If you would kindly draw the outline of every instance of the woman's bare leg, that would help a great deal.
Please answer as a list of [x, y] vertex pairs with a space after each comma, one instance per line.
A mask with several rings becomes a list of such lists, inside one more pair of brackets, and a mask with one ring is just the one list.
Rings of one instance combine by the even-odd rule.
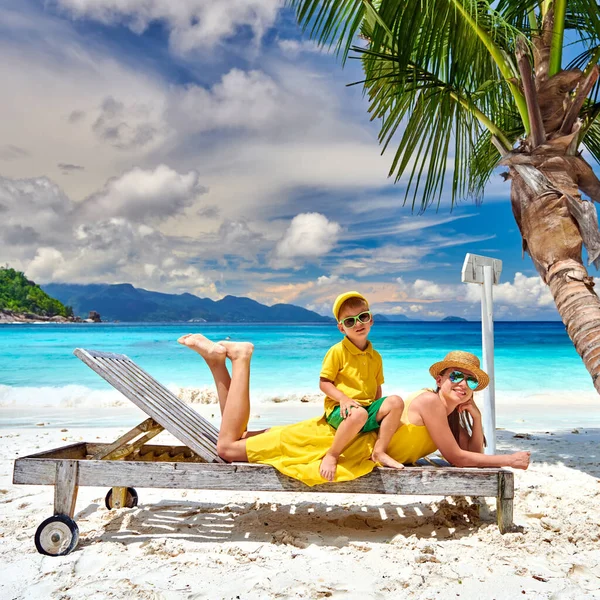
[[225, 363], [226, 357], [226, 348], [222, 345], [211, 341], [201, 334], [187, 334], [178, 339], [179, 343], [192, 349], [201, 355], [205, 360], [212, 373], [215, 382], [220, 408], [221, 415], [223, 415], [231, 382], [230, 375]]
[[[249, 384], [250, 380], [250, 365], [253, 349], [253, 344], [245, 342], [221, 342], [226, 349], [226, 353], [232, 364], [232, 376], [219, 434], [218, 445], [219, 455], [228, 460], [247, 460], [245, 435], [250, 414]], [[241, 451], [245, 457], [240, 458]]]
[[[250, 412], [249, 387], [250, 361], [254, 345], [247, 343], [221, 342], [215, 343], [200, 334], [191, 334], [181, 337], [178, 341], [194, 350], [204, 358], [214, 378], [217, 388], [222, 415], [222, 421], [217, 446], [217, 450], [220, 456], [228, 461], [247, 461], [246, 444], [245, 438], [262, 432], [246, 432]], [[232, 377], [230, 377], [225, 362], [225, 358], [230, 358], [232, 365]]]

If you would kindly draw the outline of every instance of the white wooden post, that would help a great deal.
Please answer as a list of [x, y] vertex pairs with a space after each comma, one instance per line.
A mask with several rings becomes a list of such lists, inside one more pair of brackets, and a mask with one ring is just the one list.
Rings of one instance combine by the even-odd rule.
[[502, 266], [501, 260], [471, 254], [467, 254], [462, 269], [462, 281], [466, 283], [477, 283], [482, 285], [482, 368], [490, 376], [490, 383], [484, 391], [483, 429], [486, 437], [487, 445], [485, 450], [486, 454], [496, 454], [496, 435], [494, 357], [493, 299], [493, 285], [499, 283]]

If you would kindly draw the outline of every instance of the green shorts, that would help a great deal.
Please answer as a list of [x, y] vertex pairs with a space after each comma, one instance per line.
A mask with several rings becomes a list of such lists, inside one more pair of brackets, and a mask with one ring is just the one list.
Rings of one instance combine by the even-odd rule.
[[[380, 423], [377, 421], [376, 416], [379, 409], [387, 397], [383, 397], [364, 407], [368, 414], [368, 417], [366, 422], [360, 432], [367, 432], [376, 430], [380, 427]], [[337, 429], [344, 420], [341, 416], [339, 404], [332, 411], [326, 419], [329, 424], [336, 429]]]

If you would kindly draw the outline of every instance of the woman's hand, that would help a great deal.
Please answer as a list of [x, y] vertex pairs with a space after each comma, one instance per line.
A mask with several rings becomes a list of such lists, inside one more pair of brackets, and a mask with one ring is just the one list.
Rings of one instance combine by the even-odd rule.
[[520, 451], [512, 454], [511, 457], [511, 462], [510, 466], [514, 468], [526, 470], [528, 468], [530, 461], [530, 451]]
[[342, 418], [345, 419], [350, 415], [351, 408], [356, 407], [361, 409], [361, 405], [355, 400], [348, 398], [344, 398], [346, 399], [340, 401], [340, 413]]
[[479, 409], [476, 405], [472, 397], [470, 400], [458, 406], [458, 410], [459, 414], [463, 413], [465, 411], [469, 413], [475, 422], [480, 421], [482, 417]]

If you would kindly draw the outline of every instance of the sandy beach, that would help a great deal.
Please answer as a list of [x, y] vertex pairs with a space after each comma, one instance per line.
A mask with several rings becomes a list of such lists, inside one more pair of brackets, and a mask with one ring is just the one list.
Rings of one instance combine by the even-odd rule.
[[[80, 488], [75, 517], [81, 533], [77, 550], [65, 557], [45, 557], [37, 553], [32, 539], [39, 524], [52, 513], [53, 488], [12, 485], [13, 458], [80, 441], [112, 441], [128, 427], [61, 426], [51, 422], [39, 426], [0, 428], [0, 535], [1, 539], [0, 596], [4, 599], [31, 599], [92, 600], [108, 598], [179, 599], [211, 598], [236, 599], [295, 598], [459, 598], [512, 599], [519, 597], [565, 599], [600, 598], [600, 526], [598, 515], [600, 487], [598, 455], [599, 429], [520, 433], [498, 431], [498, 451], [532, 449], [533, 464], [527, 472], [515, 471], [515, 532], [501, 535], [496, 528], [493, 499], [480, 506], [461, 498], [392, 497], [313, 494], [213, 492], [149, 489], [138, 489], [139, 507], [109, 512], [104, 506], [105, 488]], [[157, 443], [174, 441], [163, 432]]]

